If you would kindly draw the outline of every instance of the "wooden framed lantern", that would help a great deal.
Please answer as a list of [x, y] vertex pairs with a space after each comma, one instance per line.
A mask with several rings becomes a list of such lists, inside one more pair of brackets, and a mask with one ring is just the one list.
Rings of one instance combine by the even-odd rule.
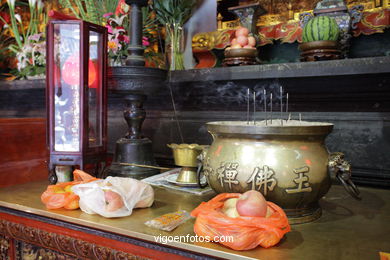
[[107, 100], [106, 77], [107, 51], [107, 28], [76, 19], [75, 20], [51, 19], [47, 26], [47, 70], [46, 81], [47, 125], [47, 144], [49, 152], [49, 180], [51, 184], [60, 181], [55, 170], [61, 166], [84, 169], [87, 164], [94, 166], [96, 176], [105, 159], [107, 144]]

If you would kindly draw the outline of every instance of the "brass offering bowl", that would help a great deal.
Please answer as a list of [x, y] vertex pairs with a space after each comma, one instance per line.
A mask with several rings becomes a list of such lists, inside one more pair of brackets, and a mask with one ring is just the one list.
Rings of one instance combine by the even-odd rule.
[[[329, 154], [324, 143], [325, 137], [333, 130], [333, 124], [327, 123], [283, 120], [283, 126], [280, 120], [273, 119], [273, 124], [266, 125], [264, 121], [253, 123], [238, 121], [208, 122], [206, 127], [214, 139], [207, 152], [203, 153], [203, 173], [212, 189], [216, 192], [242, 193], [251, 189], [260, 191], [268, 200], [277, 204], [285, 210], [291, 224], [308, 222], [320, 218], [321, 210], [318, 204], [319, 199], [327, 193], [331, 185], [330, 175], [328, 171], [328, 164], [332, 165], [332, 169], [340, 169], [340, 165], [347, 162], [342, 160], [337, 162], [330, 160]], [[355, 186], [349, 190], [355, 190]]]
[[180, 183], [187, 184], [198, 184], [197, 177], [197, 172], [198, 162], [197, 158], [206, 146], [202, 145], [194, 144], [187, 144], [181, 143], [183, 144], [168, 144], [167, 146], [173, 150], [174, 161], [176, 166], [181, 166], [182, 168], [178, 176], [176, 181]]

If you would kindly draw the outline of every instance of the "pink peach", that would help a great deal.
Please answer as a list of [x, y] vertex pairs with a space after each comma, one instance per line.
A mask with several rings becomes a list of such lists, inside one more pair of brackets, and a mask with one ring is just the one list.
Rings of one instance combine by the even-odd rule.
[[243, 47], [239, 44], [235, 44], [231, 46], [231, 49], [236, 49], [241, 48]]
[[248, 38], [245, 36], [238, 36], [237, 39], [237, 43], [241, 45], [242, 46], [244, 46], [248, 44]]
[[235, 33], [236, 37], [243, 36], [248, 36], [249, 32], [249, 30], [247, 28], [243, 27], [239, 27], [236, 31]]
[[255, 47], [256, 45], [256, 40], [253, 36], [249, 36], [248, 39], [248, 45], [251, 45], [249, 46]]

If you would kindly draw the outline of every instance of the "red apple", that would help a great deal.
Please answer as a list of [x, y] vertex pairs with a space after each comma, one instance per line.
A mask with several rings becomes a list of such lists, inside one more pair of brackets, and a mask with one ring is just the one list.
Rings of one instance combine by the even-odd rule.
[[250, 190], [241, 195], [237, 201], [236, 207], [237, 209], [238, 214], [242, 216], [252, 216], [265, 217], [267, 213], [267, 203], [263, 195], [259, 192], [254, 190]]
[[249, 30], [247, 28], [243, 27], [239, 27], [236, 31], [235, 33], [236, 37], [242, 36], [246, 36], [244, 37], [248, 36], [249, 32]]
[[124, 205], [123, 201], [120, 195], [116, 192], [109, 190], [105, 190], [104, 192], [104, 196], [106, 203], [106, 208], [105, 206], [106, 211], [111, 212], [112, 212], [123, 207]]

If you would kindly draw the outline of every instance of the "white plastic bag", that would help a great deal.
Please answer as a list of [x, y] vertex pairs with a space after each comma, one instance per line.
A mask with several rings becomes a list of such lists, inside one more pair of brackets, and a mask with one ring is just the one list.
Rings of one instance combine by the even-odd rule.
[[[153, 204], [154, 198], [154, 192], [152, 187], [148, 184], [141, 181], [130, 178], [114, 177], [108, 177], [103, 180], [99, 180], [83, 184], [76, 185], [72, 187], [72, 191], [80, 197], [79, 203], [81, 210], [89, 214], [98, 214], [107, 218], [128, 216], [132, 214], [133, 208], [140, 208], [149, 207]], [[121, 201], [118, 208], [112, 207], [111, 200], [107, 200], [113, 196], [117, 198], [116, 202]]]

